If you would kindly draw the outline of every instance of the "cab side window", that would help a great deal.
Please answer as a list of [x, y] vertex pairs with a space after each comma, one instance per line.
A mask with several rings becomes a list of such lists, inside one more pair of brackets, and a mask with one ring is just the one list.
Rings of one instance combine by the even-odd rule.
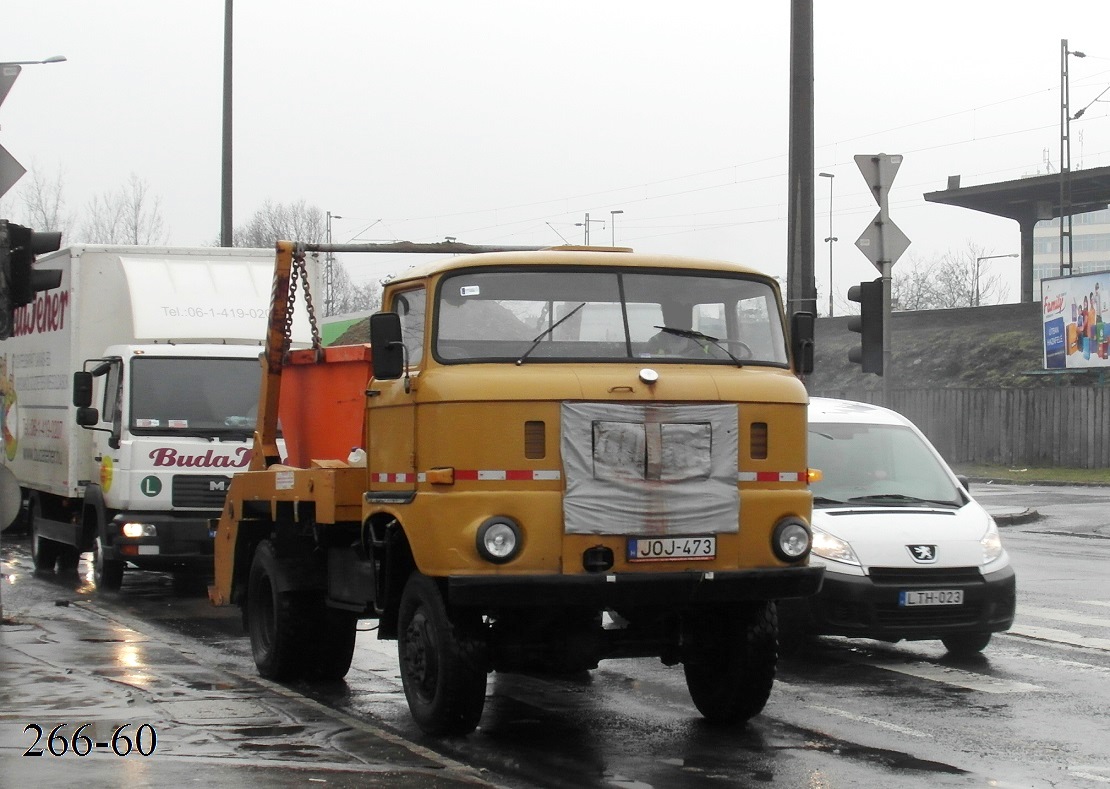
[[402, 337], [406, 350], [406, 361], [409, 366], [416, 366], [421, 362], [424, 344], [426, 307], [426, 292], [424, 288], [420, 287], [398, 293], [393, 297], [392, 311], [400, 315], [402, 330]]

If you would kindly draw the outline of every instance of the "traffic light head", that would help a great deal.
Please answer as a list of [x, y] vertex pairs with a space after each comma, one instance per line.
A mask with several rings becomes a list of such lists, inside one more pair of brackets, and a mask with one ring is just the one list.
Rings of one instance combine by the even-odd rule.
[[860, 303], [860, 314], [849, 319], [848, 326], [850, 331], [860, 333], [862, 345], [849, 351], [849, 360], [861, 365], [863, 372], [883, 375], [883, 328], [884, 312], [882, 279], [878, 278], [849, 288], [848, 299]]
[[36, 292], [58, 287], [61, 281], [61, 270], [36, 270], [33, 266], [36, 255], [57, 250], [61, 244], [61, 233], [36, 231], [0, 219], [0, 339], [6, 339], [12, 335], [15, 310], [32, 302]]

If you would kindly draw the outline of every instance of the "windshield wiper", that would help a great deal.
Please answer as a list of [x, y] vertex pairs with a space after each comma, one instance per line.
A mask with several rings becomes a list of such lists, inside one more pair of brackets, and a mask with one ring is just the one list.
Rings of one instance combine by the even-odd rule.
[[910, 504], [930, 504], [948, 507], [960, 507], [959, 503], [950, 501], [927, 499], [901, 494], [873, 494], [864, 496], [852, 497], [848, 500], [854, 502], [858, 501], [865, 502], [889, 503]]
[[839, 500], [821, 496], [816, 496], [812, 502], [816, 505], [844, 505], [846, 502]]
[[586, 302], [582, 302], [565, 315], [534, 338], [530, 347], [520, 356], [515, 363], [520, 366], [523, 362], [546, 336], [550, 335], [556, 328], [575, 314], [586, 305]]
[[743, 366], [742, 361], [731, 352], [726, 346], [721, 343], [720, 339], [695, 330], [680, 329], [666, 326], [653, 326], [656, 328], [667, 333], [690, 339], [708, 341], [718, 348], [730, 357], [739, 368]]

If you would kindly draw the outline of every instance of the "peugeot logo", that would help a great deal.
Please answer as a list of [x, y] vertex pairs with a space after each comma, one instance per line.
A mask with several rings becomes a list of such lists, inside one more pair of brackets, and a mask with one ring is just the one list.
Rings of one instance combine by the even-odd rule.
[[936, 545], [922, 545], [908, 545], [906, 546], [914, 561], [920, 563], [935, 563], [937, 556]]

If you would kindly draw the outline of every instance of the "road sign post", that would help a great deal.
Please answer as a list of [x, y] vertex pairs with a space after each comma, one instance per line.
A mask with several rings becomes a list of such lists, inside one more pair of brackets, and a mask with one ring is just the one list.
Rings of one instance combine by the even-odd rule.
[[891, 366], [891, 273], [893, 264], [908, 248], [910, 241], [905, 235], [889, 218], [888, 197], [890, 188], [903, 160], [902, 155], [889, 155], [881, 153], [872, 155], [856, 155], [854, 158], [879, 207], [879, 212], [857, 240], [855, 244], [880, 272], [883, 297], [882, 346], [883, 391], [884, 405], [889, 405], [889, 385]]

